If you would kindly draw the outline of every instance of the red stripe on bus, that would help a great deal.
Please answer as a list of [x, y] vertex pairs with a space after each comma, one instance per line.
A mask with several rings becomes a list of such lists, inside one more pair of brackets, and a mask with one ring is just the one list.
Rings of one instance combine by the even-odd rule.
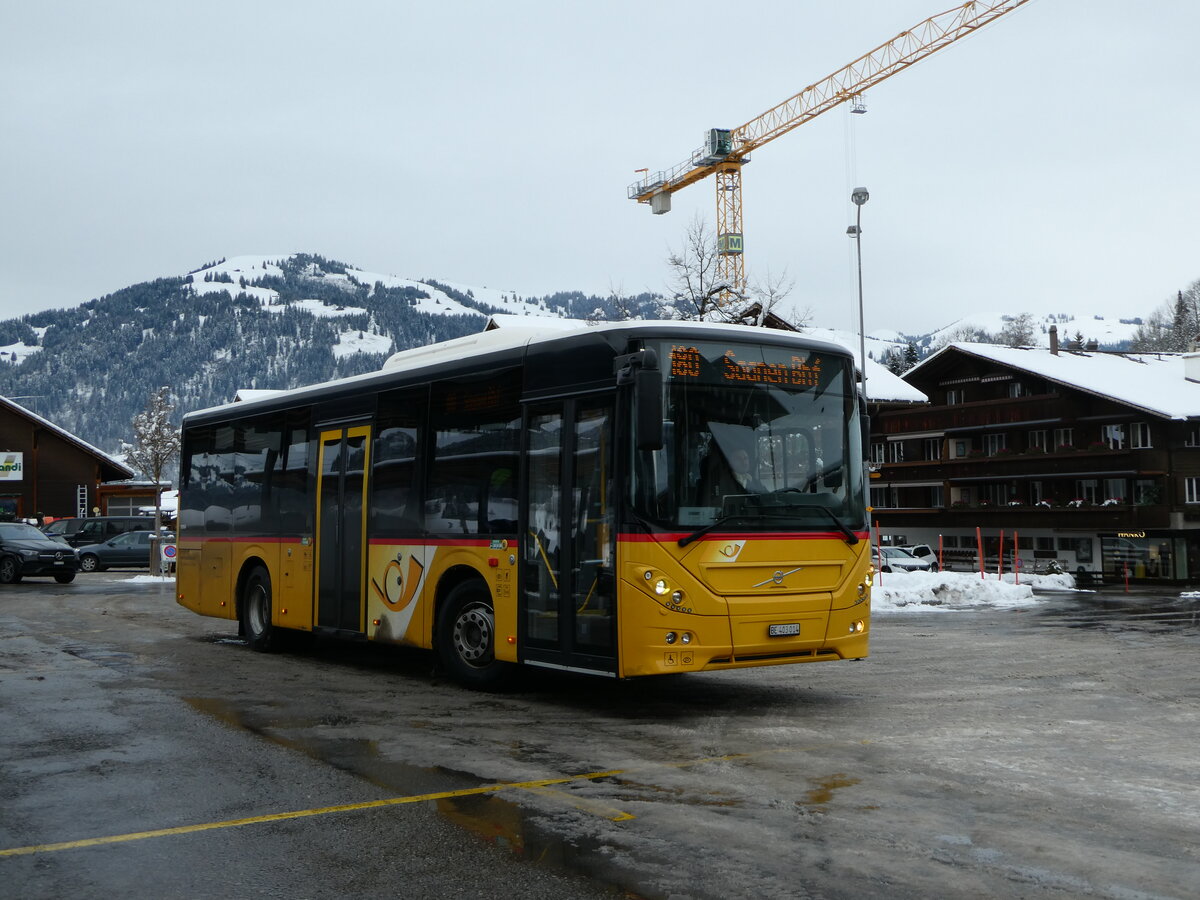
[[199, 541], [202, 542], [255, 543], [299, 543], [303, 541], [303, 537], [255, 536], [206, 536], [180, 535], [176, 543]]
[[[811, 540], [846, 539], [842, 532], [773, 532], [710, 532], [696, 539], [696, 542], [710, 541], [747, 540]], [[623, 533], [618, 535], [618, 541], [634, 543], [649, 542], [662, 543], [676, 541], [689, 535], [690, 531], [674, 533], [649, 534], [639, 533]], [[868, 533], [864, 531], [854, 533], [861, 540], [868, 539]]]
[[[371, 538], [368, 543], [373, 546], [380, 545], [409, 545], [432, 546], [458, 546], [491, 548], [491, 538], [464, 538], [460, 539], [440, 538]], [[515, 540], [511, 543], [515, 545]]]

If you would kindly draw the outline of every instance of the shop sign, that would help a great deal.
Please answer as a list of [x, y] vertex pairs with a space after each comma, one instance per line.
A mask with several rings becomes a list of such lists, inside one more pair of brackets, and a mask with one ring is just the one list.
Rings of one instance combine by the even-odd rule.
[[0, 481], [23, 481], [23, 452], [0, 452]]

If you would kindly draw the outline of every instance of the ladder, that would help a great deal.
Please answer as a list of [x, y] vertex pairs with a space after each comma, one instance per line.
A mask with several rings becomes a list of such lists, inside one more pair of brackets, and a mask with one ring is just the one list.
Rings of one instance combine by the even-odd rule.
[[82, 484], [77, 486], [76, 506], [77, 510], [76, 515], [80, 518], [84, 518], [88, 516], [88, 486]]

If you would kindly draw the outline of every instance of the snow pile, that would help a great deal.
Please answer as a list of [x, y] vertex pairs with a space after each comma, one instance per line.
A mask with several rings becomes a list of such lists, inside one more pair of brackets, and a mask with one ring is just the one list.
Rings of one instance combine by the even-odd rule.
[[1022, 576], [1019, 585], [1010, 573], [999, 580], [994, 572], [983, 578], [977, 573], [942, 572], [936, 573], [909, 573], [879, 573], [872, 591], [872, 609], [876, 612], [950, 611], [980, 608], [1016, 608], [1036, 605], [1034, 589], [1068, 591], [1076, 589], [1071, 575]]

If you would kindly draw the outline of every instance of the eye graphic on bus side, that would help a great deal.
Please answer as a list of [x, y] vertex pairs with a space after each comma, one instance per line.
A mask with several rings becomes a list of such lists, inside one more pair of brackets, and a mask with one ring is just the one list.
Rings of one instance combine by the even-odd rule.
[[382, 589], [377, 579], [372, 579], [372, 585], [379, 598], [392, 610], [399, 611], [407, 607], [415, 597], [423, 574], [423, 566], [415, 556], [409, 556], [407, 581], [403, 574], [399, 560], [390, 560], [384, 570], [383, 577], [384, 583]]

